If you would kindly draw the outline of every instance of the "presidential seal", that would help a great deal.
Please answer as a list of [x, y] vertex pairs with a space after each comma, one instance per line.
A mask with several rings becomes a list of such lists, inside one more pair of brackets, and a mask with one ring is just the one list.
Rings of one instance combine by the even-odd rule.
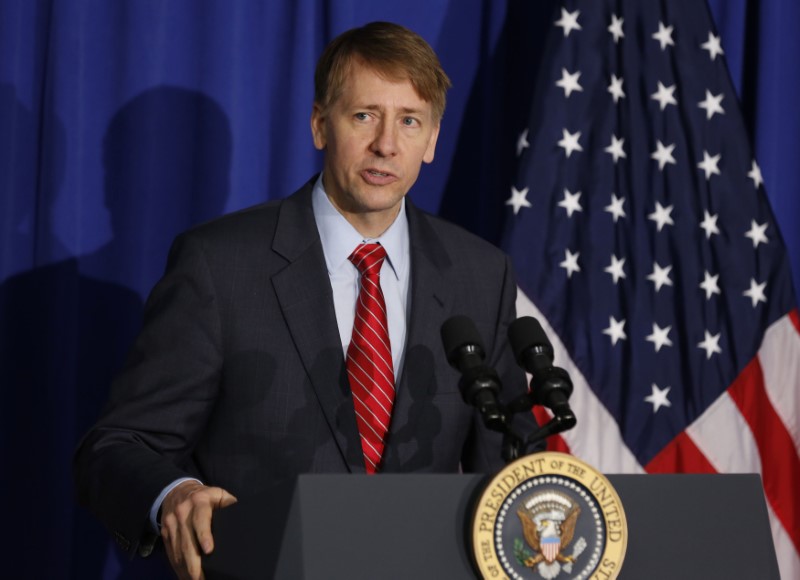
[[627, 526], [623, 508], [618, 495], [606, 478], [594, 468], [570, 455], [554, 452], [542, 452], [520, 458], [507, 466], [492, 479], [479, 498], [473, 521], [473, 552], [478, 570], [484, 578], [584, 580], [614, 579], [618, 576], [627, 546]]

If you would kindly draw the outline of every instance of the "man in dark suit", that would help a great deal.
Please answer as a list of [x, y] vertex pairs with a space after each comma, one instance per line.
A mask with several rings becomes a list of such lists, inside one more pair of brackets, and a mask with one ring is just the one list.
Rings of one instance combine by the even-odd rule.
[[[472, 317], [487, 346], [487, 363], [498, 370], [507, 399], [525, 391], [525, 378], [505, 346], [506, 329], [513, 319], [516, 287], [508, 257], [479, 238], [415, 208], [405, 197], [417, 178], [422, 162], [432, 162], [449, 82], [431, 48], [419, 36], [395, 24], [375, 23], [342, 34], [327, 47], [317, 66], [311, 126], [315, 147], [325, 151], [324, 171], [290, 197], [232, 214], [188, 231], [174, 242], [165, 274], [147, 301], [144, 327], [114, 387], [108, 409], [77, 450], [75, 465], [79, 498], [103, 520], [126, 550], [151, 551], [159, 527], [171, 564], [182, 577], [200, 578], [200, 555], [214, 549], [210, 528], [213, 511], [303, 472], [424, 472], [491, 471], [502, 466], [499, 435], [486, 429], [477, 413], [460, 399], [458, 373], [449, 367], [438, 334], [443, 321], [458, 313]], [[351, 365], [351, 336], [360, 314], [359, 272], [347, 256], [366, 241], [387, 254], [380, 268], [381, 305], [385, 318], [390, 399], [386, 429], [366, 425]], [[380, 431], [377, 457], [367, 431]]]

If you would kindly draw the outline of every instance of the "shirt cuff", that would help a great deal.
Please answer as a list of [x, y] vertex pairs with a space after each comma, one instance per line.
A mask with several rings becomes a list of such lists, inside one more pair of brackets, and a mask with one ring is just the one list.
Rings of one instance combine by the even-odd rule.
[[158, 520], [158, 513], [165, 498], [169, 493], [171, 491], [180, 484], [186, 481], [195, 481], [201, 484], [203, 483], [195, 478], [187, 477], [186, 477], [175, 480], [164, 488], [154, 502], [151, 508], [149, 516], [150, 523], [152, 528], [155, 533], [160, 535], [160, 523]]

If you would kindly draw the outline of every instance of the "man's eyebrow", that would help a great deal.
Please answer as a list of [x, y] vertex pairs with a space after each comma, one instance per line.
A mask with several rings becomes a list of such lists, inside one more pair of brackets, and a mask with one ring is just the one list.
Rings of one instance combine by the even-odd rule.
[[[407, 114], [423, 114], [423, 109], [411, 107], [401, 107], [400, 112]], [[382, 106], [375, 104], [368, 105], [357, 105], [356, 108], [362, 109], [379, 111], [384, 110]]]

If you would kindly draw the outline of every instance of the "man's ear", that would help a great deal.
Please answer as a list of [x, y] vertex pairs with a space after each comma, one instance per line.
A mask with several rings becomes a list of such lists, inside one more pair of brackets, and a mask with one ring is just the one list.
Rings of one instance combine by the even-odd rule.
[[431, 163], [434, 158], [435, 149], [437, 141], [440, 128], [440, 123], [437, 123], [434, 128], [430, 137], [427, 148], [423, 157], [423, 161], [426, 163]]
[[323, 109], [320, 104], [315, 102], [313, 106], [310, 122], [314, 145], [317, 150], [324, 150], [327, 140], [325, 130], [325, 121], [326, 119], [323, 113]]

